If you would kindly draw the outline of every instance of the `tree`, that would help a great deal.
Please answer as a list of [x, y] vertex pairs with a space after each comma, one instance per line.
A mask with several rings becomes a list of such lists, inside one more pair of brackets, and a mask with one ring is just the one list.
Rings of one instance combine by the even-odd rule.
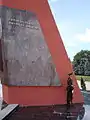
[[76, 75], [90, 75], [90, 51], [86, 50], [81, 50], [81, 51], [77, 53], [74, 57], [73, 62], [73, 67]]

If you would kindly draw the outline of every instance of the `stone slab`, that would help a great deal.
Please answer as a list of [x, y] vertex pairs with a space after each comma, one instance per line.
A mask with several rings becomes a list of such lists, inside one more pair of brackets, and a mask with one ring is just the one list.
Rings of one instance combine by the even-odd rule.
[[13, 104], [11, 104], [7, 106], [7, 107], [0, 111], [0, 120], [2, 120], [7, 116], [15, 109], [17, 109], [15, 108], [19, 105], [15, 104], [11, 105]]

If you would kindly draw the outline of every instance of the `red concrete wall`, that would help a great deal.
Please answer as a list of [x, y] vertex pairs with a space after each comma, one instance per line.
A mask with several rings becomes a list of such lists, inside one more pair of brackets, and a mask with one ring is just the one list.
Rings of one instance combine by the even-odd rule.
[[[39, 105], [56, 104], [62, 104], [66, 103], [66, 86], [68, 75], [68, 73], [72, 72], [72, 68], [66, 52], [61, 38], [57, 28], [49, 7], [47, 0], [3, 0], [0, 4], [6, 6], [13, 8], [28, 10], [29, 10], [36, 13], [42, 29], [45, 39], [50, 51], [54, 62], [56, 66], [57, 71], [59, 75], [60, 80], [62, 84], [62, 86], [58, 87], [20, 87], [12, 87], [3, 85], [3, 90], [4, 92], [3, 97], [4, 95], [4, 100], [8, 102], [9, 103], [15, 103], [31, 105]], [[80, 103], [78, 102], [83, 102], [83, 98], [77, 85], [76, 79], [74, 75], [73, 77], [75, 90], [74, 95], [74, 102]], [[7, 88], [8, 92], [5, 91], [5, 88]], [[6, 99], [6, 97], [8, 94], [8, 99]]]

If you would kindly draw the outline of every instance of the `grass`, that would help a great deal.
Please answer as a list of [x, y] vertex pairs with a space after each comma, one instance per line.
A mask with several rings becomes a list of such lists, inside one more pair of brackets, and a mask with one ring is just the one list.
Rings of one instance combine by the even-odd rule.
[[90, 82], [90, 76], [84, 76], [76, 75], [77, 80], [79, 80], [81, 79], [82, 76], [84, 80]]

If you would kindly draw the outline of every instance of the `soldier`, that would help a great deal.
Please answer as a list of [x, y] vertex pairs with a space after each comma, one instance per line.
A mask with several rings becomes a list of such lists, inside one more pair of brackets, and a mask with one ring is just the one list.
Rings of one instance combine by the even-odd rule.
[[73, 85], [68, 85], [67, 88], [67, 105], [68, 105], [72, 104], [73, 96], [73, 92], [74, 88]]
[[67, 82], [67, 85], [73, 85], [73, 81], [71, 77], [71, 75], [74, 73], [67, 74], [69, 75]]
[[71, 77], [70, 76], [71, 75], [73, 74], [71, 72], [69, 75], [68, 73], [69, 77], [67, 83], [67, 105], [68, 105], [72, 104], [73, 96], [73, 92], [74, 88], [73, 85], [73, 81]]
[[86, 90], [86, 85], [84, 80], [81, 76], [81, 86], [82, 90]]

